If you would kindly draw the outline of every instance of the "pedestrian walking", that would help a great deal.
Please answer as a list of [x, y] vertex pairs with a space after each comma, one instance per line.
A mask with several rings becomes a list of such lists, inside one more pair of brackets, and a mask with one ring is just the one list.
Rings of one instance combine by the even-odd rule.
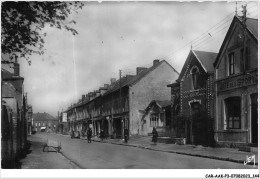
[[153, 141], [155, 145], [156, 144], [158, 136], [158, 133], [155, 127], [153, 127], [152, 134], [152, 143]]
[[126, 144], [128, 140], [128, 129], [126, 127], [124, 130], [124, 138]]
[[100, 135], [101, 141], [103, 141], [104, 137], [105, 137], [104, 132], [105, 131], [101, 130]]
[[87, 135], [88, 143], [91, 143], [92, 131], [92, 129], [90, 127], [87, 132]]
[[71, 138], [74, 138], [74, 131], [72, 130], [71, 134]]

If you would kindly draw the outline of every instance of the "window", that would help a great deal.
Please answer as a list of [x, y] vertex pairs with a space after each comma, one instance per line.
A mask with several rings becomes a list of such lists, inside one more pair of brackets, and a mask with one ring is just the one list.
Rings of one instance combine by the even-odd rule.
[[232, 97], [225, 99], [226, 113], [226, 129], [240, 129], [241, 127], [241, 98], [239, 97]]
[[41, 123], [39, 123], [39, 128], [41, 125]]
[[35, 123], [36, 128], [37, 127], [37, 123]]
[[153, 127], [159, 126], [159, 117], [158, 113], [154, 113], [150, 115], [150, 126]]
[[192, 103], [191, 104], [191, 112], [193, 120], [198, 120], [200, 118], [201, 114], [201, 106], [199, 102], [194, 102]]
[[230, 53], [229, 56], [229, 75], [233, 75], [235, 72], [234, 68], [235, 66], [234, 53]]
[[192, 89], [195, 90], [199, 88], [198, 82], [199, 72], [198, 68], [195, 66], [191, 69], [191, 77]]
[[[249, 54], [248, 49], [247, 47], [245, 51], [243, 47], [240, 51], [240, 53], [241, 59], [240, 57], [241, 65], [241, 71], [243, 71], [244, 69], [244, 71], [249, 69], [250, 62], [250, 58], [248, 56], [248, 52]], [[245, 54], [246, 57], [244, 57], [244, 52]]]

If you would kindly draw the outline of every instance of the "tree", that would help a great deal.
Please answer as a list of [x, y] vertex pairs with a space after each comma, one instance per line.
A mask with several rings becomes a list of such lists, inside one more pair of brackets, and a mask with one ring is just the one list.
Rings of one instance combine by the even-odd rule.
[[41, 55], [44, 54], [44, 38], [47, 34], [41, 32], [44, 27], [48, 24], [51, 27], [55, 27], [59, 29], [64, 29], [70, 32], [74, 35], [79, 34], [75, 29], [70, 26], [77, 23], [74, 20], [68, 21], [68, 16], [73, 12], [78, 12], [78, 9], [82, 9], [84, 4], [80, 2], [71, 2], [67, 1], [61, 2], [55, 1], [51, 2], [49, 1], [44, 2], [34, 1], [29, 2], [21, 1], [13, 2], [15, 1], [8, 1], [6, 2], [2, 2], [1, 21], [1, 33], [2, 41], [1, 46], [3, 54], [9, 54], [11, 59], [5, 59], [1, 58], [1, 63], [12, 63], [16, 57], [24, 58], [28, 61], [29, 65], [31, 63], [30, 56], [34, 53]]

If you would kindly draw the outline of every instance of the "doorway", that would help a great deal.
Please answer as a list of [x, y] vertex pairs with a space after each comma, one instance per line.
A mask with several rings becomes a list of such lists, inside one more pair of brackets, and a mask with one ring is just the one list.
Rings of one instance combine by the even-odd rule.
[[115, 138], [121, 138], [122, 136], [122, 125], [121, 118], [117, 118], [115, 119], [114, 120], [114, 127], [113, 125], [114, 130], [113, 133]]
[[201, 104], [198, 102], [195, 102], [191, 103], [191, 123], [190, 127], [191, 139], [191, 143], [197, 145], [205, 145], [206, 139], [205, 131], [207, 130], [205, 127], [205, 123], [203, 113], [201, 108], [202, 108]]
[[250, 94], [251, 100], [251, 140], [252, 138], [251, 143], [257, 144], [258, 142], [258, 94], [256, 93], [251, 95]]

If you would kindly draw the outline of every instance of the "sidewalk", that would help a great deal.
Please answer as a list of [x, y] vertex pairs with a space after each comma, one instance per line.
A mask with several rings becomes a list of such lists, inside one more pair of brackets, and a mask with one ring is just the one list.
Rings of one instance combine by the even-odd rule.
[[27, 138], [30, 141], [31, 145], [30, 151], [31, 151], [25, 158], [19, 161], [21, 164], [21, 169], [79, 169], [79, 167], [72, 162], [66, 158], [60, 153], [57, 153], [54, 149], [52, 150], [51, 148], [50, 152], [43, 152], [43, 139], [38, 138], [34, 136], [31, 136]]
[[[238, 163], [242, 163], [246, 160], [246, 156], [250, 156], [255, 155], [256, 165], [258, 165], [258, 152], [248, 152], [238, 151], [238, 149], [232, 148], [219, 148], [205, 147], [198, 145], [199, 146], [191, 145], [183, 145], [173, 144], [157, 143], [155, 146], [151, 141], [151, 137], [147, 136], [143, 136], [141, 137], [135, 137], [131, 139], [131, 137], [127, 144], [121, 139], [106, 139], [102, 141], [101, 140], [101, 139], [97, 137], [93, 137], [92, 140], [96, 142], [111, 143], [111, 144], [122, 145], [141, 148], [149, 150], [159, 151], [164, 152], [180, 154], [194, 156], [214, 159], [234, 162]], [[253, 162], [249, 164], [253, 165]], [[84, 139], [86, 138], [81, 138]]]

